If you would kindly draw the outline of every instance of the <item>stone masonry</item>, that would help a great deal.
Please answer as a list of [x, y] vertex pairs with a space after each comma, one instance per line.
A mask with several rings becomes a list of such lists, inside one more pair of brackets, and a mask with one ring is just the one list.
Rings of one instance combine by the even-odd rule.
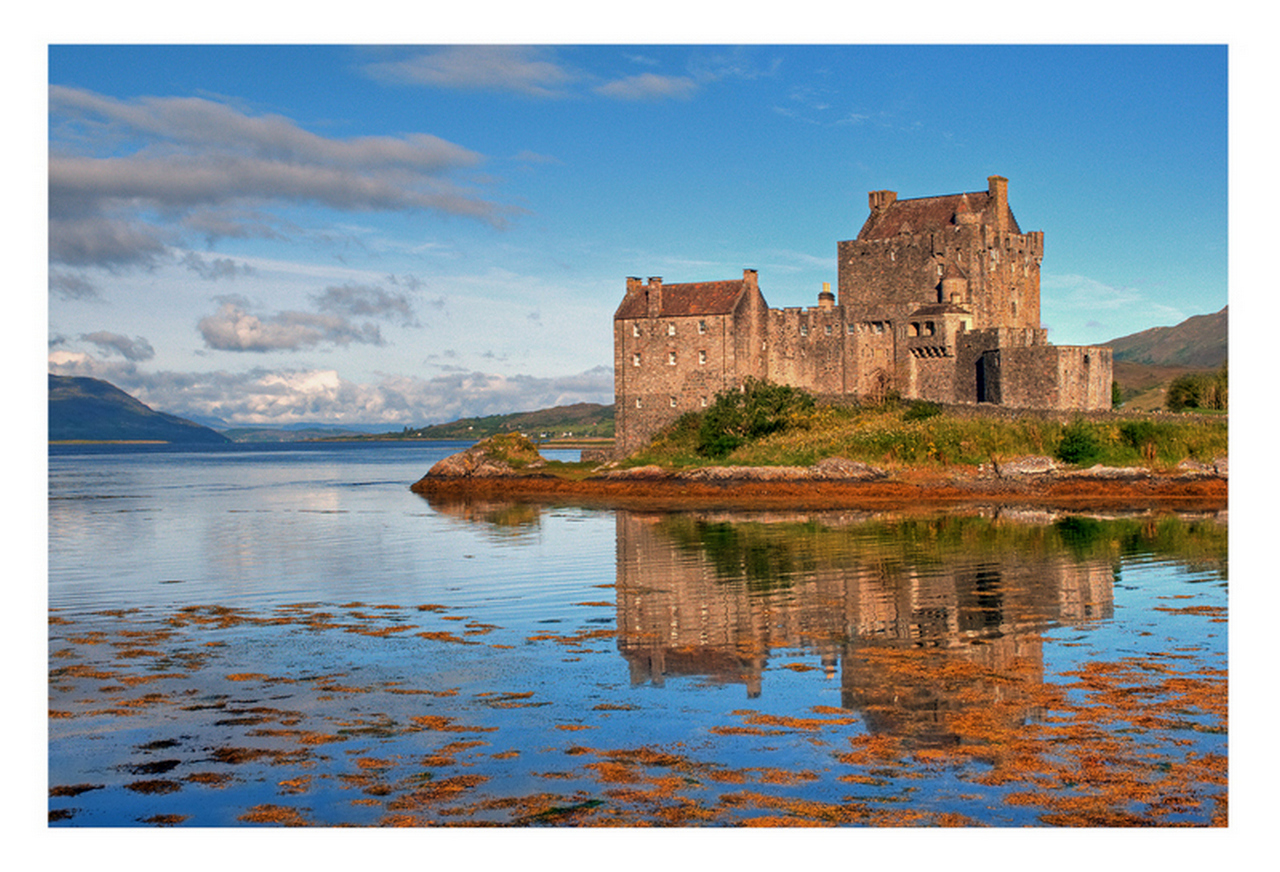
[[900, 200], [894, 191], [869, 192], [870, 213], [856, 239], [837, 243], [837, 297], [825, 283], [816, 307], [770, 309], [761, 293], [756, 270], [744, 270], [742, 279], [665, 285], [661, 278], [627, 278], [626, 294], [614, 315], [616, 450], [623, 455], [635, 450], [680, 414], [706, 406], [720, 391], [740, 385], [747, 376], [805, 388], [816, 395], [878, 397], [895, 390], [903, 397], [946, 403], [988, 403], [1025, 409], [1092, 410], [1110, 408], [1113, 360], [1107, 347], [1051, 346], [1040, 323], [1040, 267], [1045, 244], [1042, 231], [1022, 232], [1008, 204], [1008, 180], [992, 175], [986, 191]]

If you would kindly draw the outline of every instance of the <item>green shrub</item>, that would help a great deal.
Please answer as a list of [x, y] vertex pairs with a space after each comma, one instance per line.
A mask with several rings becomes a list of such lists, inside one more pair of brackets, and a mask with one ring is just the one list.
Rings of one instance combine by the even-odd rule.
[[925, 420], [942, 414], [942, 407], [937, 403], [926, 401], [916, 401], [911, 403], [903, 414], [904, 421], [912, 421]]
[[1063, 429], [1061, 438], [1054, 454], [1062, 462], [1079, 465], [1090, 464], [1098, 458], [1101, 452], [1099, 441], [1092, 429], [1082, 420], [1077, 419]]
[[699, 429], [697, 446], [699, 453], [712, 458], [724, 457], [743, 444], [789, 428], [799, 415], [812, 411], [815, 405], [812, 395], [798, 388], [747, 378], [740, 389], [732, 388], [717, 394], [714, 403], [703, 412]]

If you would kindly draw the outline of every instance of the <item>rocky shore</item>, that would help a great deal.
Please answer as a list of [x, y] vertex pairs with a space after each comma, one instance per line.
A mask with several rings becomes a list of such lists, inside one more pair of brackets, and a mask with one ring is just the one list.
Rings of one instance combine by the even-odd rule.
[[475, 497], [586, 503], [655, 508], [726, 506], [740, 507], [839, 508], [912, 508], [983, 504], [1036, 505], [1082, 510], [1127, 507], [1220, 510], [1227, 507], [1227, 458], [1208, 463], [1185, 461], [1172, 471], [1156, 471], [1139, 467], [1067, 467], [1046, 456], [1019, 457], [987, 465], [946, 470], [888, 469], [834, 456], [807, 467], [756, 467], [710, 466], [676, 470], [653, 466], [625, 468], [603, 463], [583, 479], [552, 474], [539, 455], [510, 458], [506, 452], [481, 443], [438, 463], [410, 489], [425, 496]]

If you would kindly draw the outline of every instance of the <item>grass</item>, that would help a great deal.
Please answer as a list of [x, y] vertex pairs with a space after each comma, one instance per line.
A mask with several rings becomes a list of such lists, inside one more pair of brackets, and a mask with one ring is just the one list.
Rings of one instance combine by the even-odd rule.
[[[1228, 421], [1226, 416], [1113, 414], [1059, 418], [1038, 413], [1015, 415], [948, 410], [928, 404], [892, 402], [872, 407], [820, 405], [794, 415], [786, 429], [742, 445], [715, 462], [725, 465], [758, 466], [809, 466], [826, 457], [840, 457], [888, 467], [942, 468], [979, 465], [1026, 455], [1052, 456], [1077, 465], [1140, 466], [1155, 469], [1172, 469], [1185, 458], [1206, 462], [1228, 454]], [[625, 461], [627, 467], [652, 464], [670, 468], [702, 466], [713, 462], [698, 451], [699, 413], [688, 413], [659, 434], [651, 444]]]

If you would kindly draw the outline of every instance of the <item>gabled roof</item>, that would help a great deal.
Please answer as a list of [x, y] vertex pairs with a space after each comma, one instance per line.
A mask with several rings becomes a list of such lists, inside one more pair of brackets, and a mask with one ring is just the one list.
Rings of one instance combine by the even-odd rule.
[[[988, 191], [981, 191], [902, 200], [896, 200], [886, 208], [872, 211], [857, 237], [858, 240], [884, 239], [892, 238], [904, 232], [912, 234], [938, 230], [955, 225], [954, 217], [957, 213], [986, 211], [992, 204], [993, 199]], [[1011, 211], [1006, 205], [1008, 229], [1015, 233], [1022, 233]], [[992, 216], [987, 216], [987, 220], [991, 221]]]
[[[746, 286], [744, 279], [731, 280], [678, 284], [665, 284], [661, 286], [661, 308], [657, 317], [672, 317], [731, 314]], [[615, 314], [615, 320], [635, 319], [649, 317], [645, 286], [641, 286], [639, 290], [626, 296]]]

